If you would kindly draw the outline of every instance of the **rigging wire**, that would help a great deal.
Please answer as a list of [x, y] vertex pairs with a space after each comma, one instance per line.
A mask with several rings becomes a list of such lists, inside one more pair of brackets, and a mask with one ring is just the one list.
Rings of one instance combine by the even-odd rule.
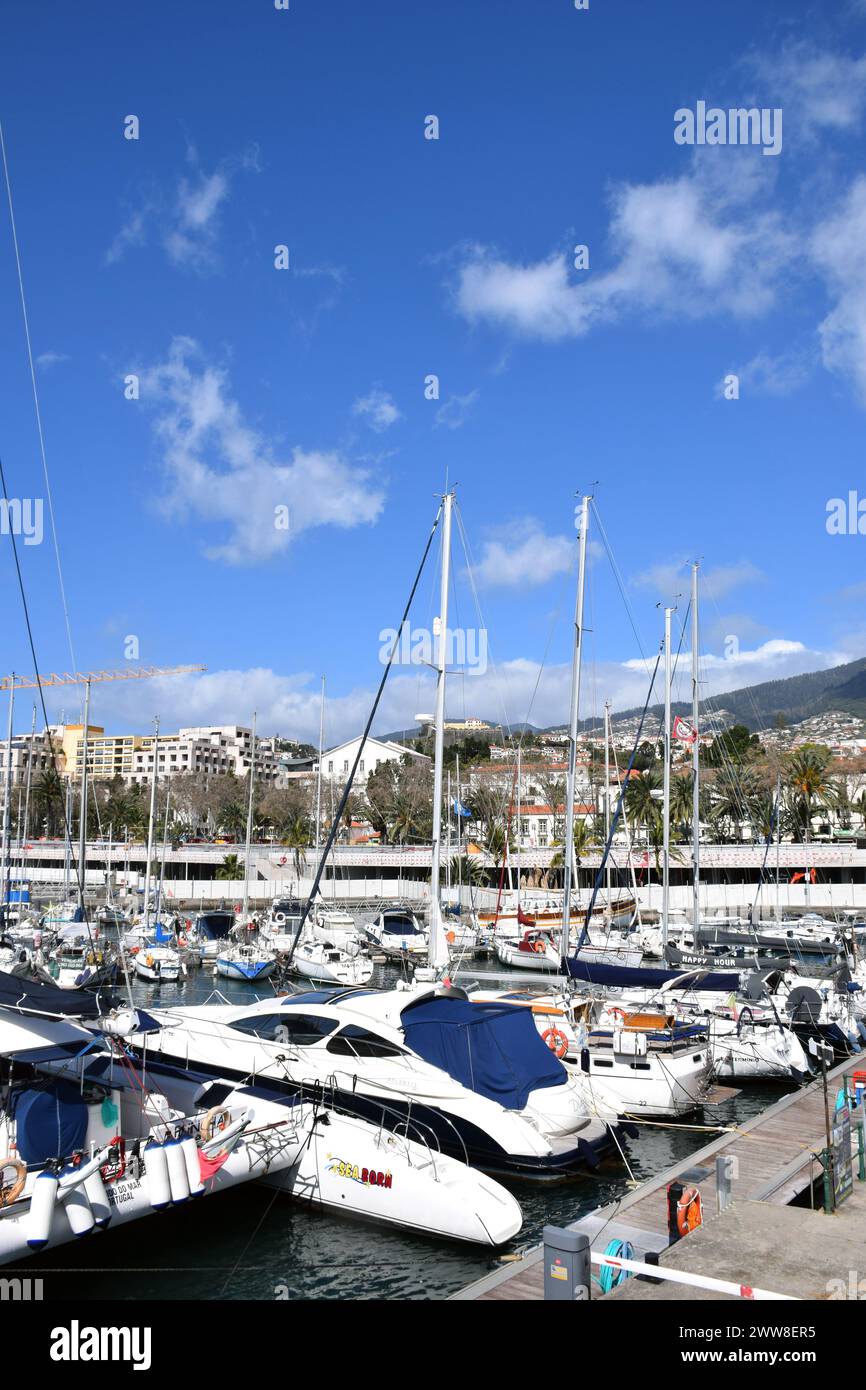
[[19, 246], [3, 125], [0, 120], [0, 144], [16, 265], [20, 299], [42, 466], [64, 619], [73, 672], [77, 667], [72, 638], [68, 605], [63, 575], [47, 461], [42, 416], [37, 385]]

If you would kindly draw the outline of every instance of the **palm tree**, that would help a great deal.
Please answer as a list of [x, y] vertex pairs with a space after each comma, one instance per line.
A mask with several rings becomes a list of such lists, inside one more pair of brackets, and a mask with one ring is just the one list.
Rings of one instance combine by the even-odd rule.
[[46, 821], [46, 834], [53, 838], [64, 825], [65, 786], [57, 770], [53, 767], [46, 769], [33, 788], [34, 801], [39, 810], [40, 821]]
[[306, 863], [306, 851], [310, 845], [310, 832], [311, 828], [309, 818], [300, 814], [296, 814], [282, 826], [281, 844], [291, 849], [296, 877], [300, 878], [302, 868]]
[[804, 833], [804, 839], [807, 844], [810, 840], [813, 803], [826, 797], [830, 785], [827, 776], [827, 769], [830, 758], [829, 751], [817, 746], [806, 745], [792, 754], [787, 763], [785, 779], [787, 787], [793, 792], [798, 822]]
[[625, 795], [625, 809], [632, 826], [633, 833], [641, 826], [649, 841], [652, 827], [660, 826], [662, 813], [657, 793], [662, 790], [662, 776], [658, 767], [652, 766], [638, 776], [629, 777]]
[[236, 854], [230, 854], [225, 856], [220, 867], [217, 869], [216, 876], [217, 880], [241, 880], [244, 876], [244, 868], [239, 858]]

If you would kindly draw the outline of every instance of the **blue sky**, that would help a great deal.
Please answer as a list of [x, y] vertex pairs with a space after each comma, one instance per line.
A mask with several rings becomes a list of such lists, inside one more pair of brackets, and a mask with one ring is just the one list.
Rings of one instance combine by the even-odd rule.
[[[862, 459], [866, 402], [866, 4], [742, 3], [686, 7], [663, 0], [592, 0], [586, 12], [566, 0], [443, 0], [431, 7], [391, 0], [293, 0], [287, 13], [265, 0], [72, 6], [6, 0], [0, 48], [1, 105], [76, 666], [123, 667], [125, 637], [136, 635], [144, 664], [206, 663], [206, 677], [97, 688], [92, 717], [110, 728], [240, 721], [305, 739], [316, 735], [319, 675], [328, 676], [328, 735], [335, 739], [359, 727], [380, 674], [380, 632], [396, 623], [448, 471], [475, 561], [480, 618], [457, 540], [454, 622], [488, 631], [491, 668], [452, 683], [450, 711], [545, 724], [566, 718], [576, 494], [590, 485], [624, 582], [642, 650], [654, 651], [662, 622], [655, 602], [687, 591], [689, 559], [701, 556], [706, 581], [701, 646], [707, 693], [866, 654], [864, 537], [827, 535], [827, 501], [866, 488]], [[8, 215], [0, 243], [2, 452], [11, 496], [45, 497]], [[594, 544], [584, 713], [643, 698], [641, 649], [603, 552]], [[673, 112], [697, 104], [783, 108], [783, 149], [677, 146]], [[71, 665], [47, 518], [44, 544], [21, 548], [41, 668]], [[6, 670], [31, 670], [7, 537], [0, 538]], [[401, 727], [430, 702], [423, 674], [399, 670], [386, 696], [378, 728]], [[433, 569], [422, 583], [414, 623], [428, 626], [435, 610]], [[739, 400], [725, 400], [719, 386], [728, 372], [740, 376]], [[589, 246], [589, 270], [572, 268], [574, 245]], [[289, 506], [289, 532], [274, 529], [274, 506]], [[124, 377], [139, 376], [140, 400], [124, 400]], [[275, 245], [289, 246], [290, 270], [274, 269]], [[440, 400], [423, 395], [428, 373], [440, 377]], [[139, 140], [123, 139], [128, 114], [140, 118]], [[423, 138], [429, 114], [439, 116], [439, 140]], [[50, 706], [75, 713], [75, 691]]]

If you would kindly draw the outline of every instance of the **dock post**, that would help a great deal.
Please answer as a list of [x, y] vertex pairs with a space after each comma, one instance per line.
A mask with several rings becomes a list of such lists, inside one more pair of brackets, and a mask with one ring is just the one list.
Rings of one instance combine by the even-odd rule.
[[591, 1297], [590, 1241], [586, 1234], [547, 1224], [543, 1229], [544, 1287], [544, 1299], [554, 1301], [589, 1301]]
[[732, 1185], [735, 1169], [735, 1158], [730, 1155], [719, 1155], [716, 1159], [716, 1173], [717, 1209], [719, 1213], [725, 1210], [733, 1200]]

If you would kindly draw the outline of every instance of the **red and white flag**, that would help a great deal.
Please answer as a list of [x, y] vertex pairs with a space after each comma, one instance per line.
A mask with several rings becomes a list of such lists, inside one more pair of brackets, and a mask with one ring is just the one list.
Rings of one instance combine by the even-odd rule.
[[695, 730], [690, 721], [679, 716], [675, 716], [672, 728], [672, 737], [690, 743], [694, 742], [696, 735]]

